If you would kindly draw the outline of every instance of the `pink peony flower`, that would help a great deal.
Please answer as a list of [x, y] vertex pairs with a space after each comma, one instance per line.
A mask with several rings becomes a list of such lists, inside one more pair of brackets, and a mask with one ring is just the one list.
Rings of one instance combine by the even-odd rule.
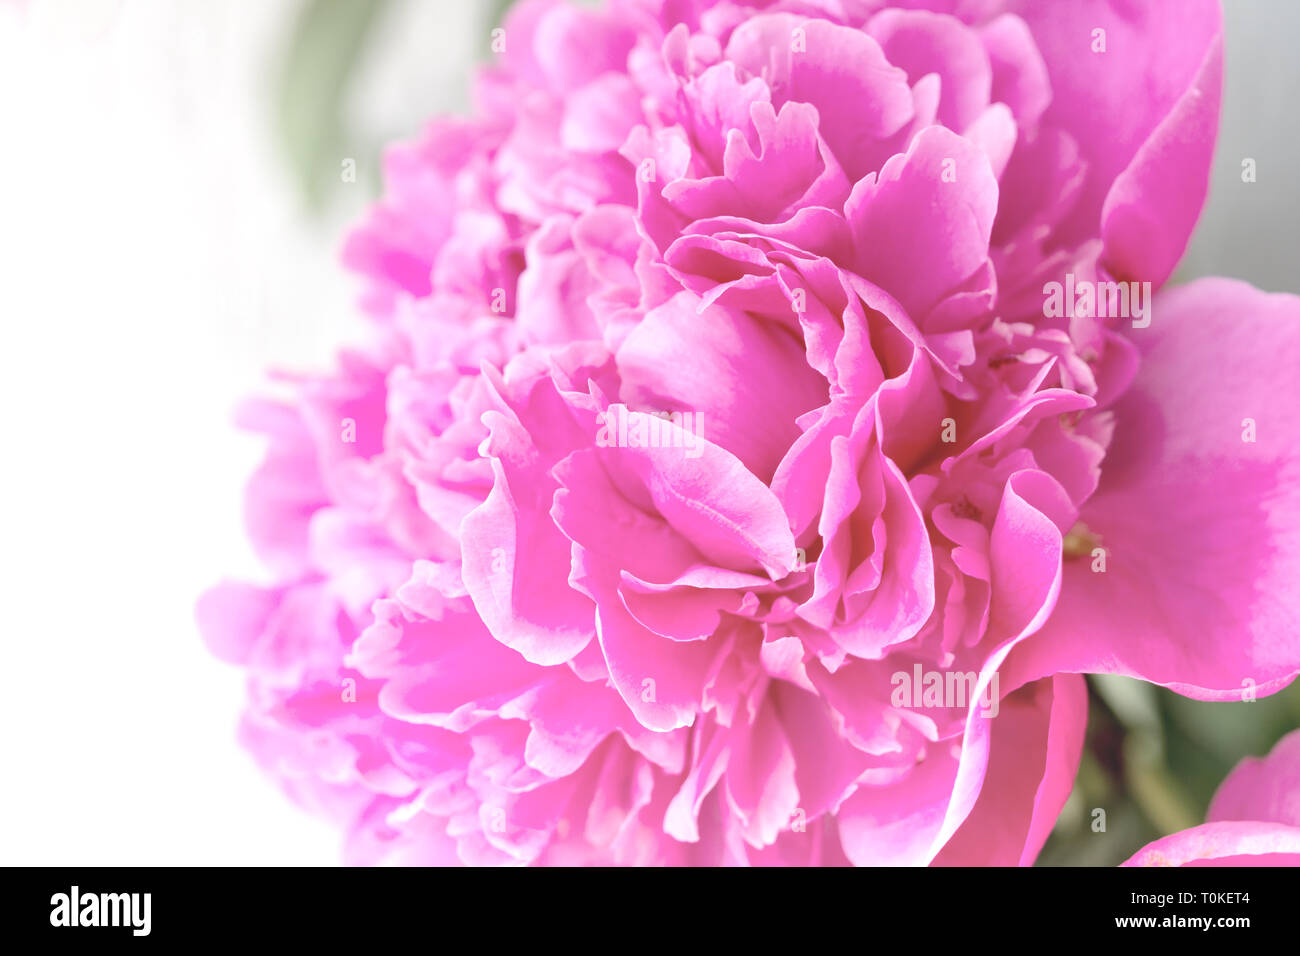
[[1295, 589], [1298, 450], [1288, 418], [1300, 345], [1300, 302], [1216, 279], [1153, 295], [1179, 259], [1202, 202], [1218, 119], [1221, 12], [1212, 0], [1056, 4], [1026, 0], [781, 0], [625, 0], [595, 10], [540, 0], [517, 5], [476, 88], [477, 119], [440, 121], [387, 156], [387, 193], [346, 245], [345, 260], [366, 277], [371, 342], [326, 377], [297, 379], [295, 402], [249, 405], [244, 423], [269, 435], [271, 451], [248, 492], [250, 534], [280, 582], [271, 588], [225, 583], [200, 601], [199, 618], [213, 651], [250, 673], [246, 742], [295, 797], [340, 819], [353, 861], [504, 863], [1032, 863], [1073, 783], [1087, 711], [1081, 672], [1131, 673], [1193, 696], [1223, 700], [1280, 689], [1300, 670]]
[[1245, 758], [1226, 778], [1214, 796], [1205, 823], [1152, 842], [1123, 864], [1129, 866], [1300, 866], [1300, 729], [1281, 739], [1266, 758]]

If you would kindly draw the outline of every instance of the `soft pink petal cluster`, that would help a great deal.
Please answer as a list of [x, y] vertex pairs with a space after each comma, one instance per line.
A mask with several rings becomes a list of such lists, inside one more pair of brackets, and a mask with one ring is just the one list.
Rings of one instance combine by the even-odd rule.
[[[1133, 674], [1200, 698], [1234, 699], [1283, 687], [1300, 669], [1296, 439], [1300, 304], [1219, 279], [1153, 295], [1176, 266], [1203, 200], [1218, 118], [1222, 22], [1214, 0], [1050, 3], [1045, 0], [626, 0], [598, 8], [524, 0], [494, 39], [496, 62], [477, 77], [475, 119], [442, 120], [386, 157], [386, 195], [347, 243], [346, 260], [366, 277], [369, 346], [343, 354], [335, 374], [294, 380], [294, 402], [250, 404], [244, 422], [270, 437], [269, 455], [247, 493], [250, 534], [278, 578], [274, 587], [227, 583], [202, 599], [199, 617], [213, 649], [249, 672], [248, 745], [297, 798], [339, 817], [354, 861], [502, 863], [1029, 863], [1040, 849], [1073, 783], [1087, 711], [1081, 672]], [[1132, 313], [1044, 305], [1050, 283], [1133, 292]]]

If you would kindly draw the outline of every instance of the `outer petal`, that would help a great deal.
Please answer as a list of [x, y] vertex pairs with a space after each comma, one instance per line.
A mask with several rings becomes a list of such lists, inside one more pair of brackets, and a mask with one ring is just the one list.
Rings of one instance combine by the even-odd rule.
[[1055, 614], [1043, 630], [1014, 651], [1008, 663], [1008, 686], [1058, 672], [1109, 672], [1136, 676], [1202, 699], [1241, 699], [1244, 688], [1271, 694], [1300, 672], [1300, 591], [1294, 586], [1300, 569], [1300, 432], [1293, 417], [1300, 400], [1300, 298], [1262, 293], [1242, 283], [1211, 278], [1158, 296], [1152, 327], [1134, 333], [1145, 359], [1132, 391], [1117, 405], [1117, 430], [1097, 494], [1083, 509], [1082, 520], [1106, 553], [1105, 571], [1097, 573], [1092, 557], [1066, 561], [1064, 585]]
[[202, 636], [211, 653], [227, 662], [242, 665], [246, 663], [252, 650], [282, 598], [281, 592], [237, 581], [224, 581], [200, 596], [196, 604], [195, 615]]
[[989, 765], [979, 799], [959, 830], [936, 858], [936, 865], [1030, 865], [1035, 860], [1070, 793], [1078, 767], [1087, 716], [1087, 692], [1083, 679], [1074, 675], [1060, 675], [1050, 681], [1036, 682], [1030, 694], [1018, 693], [1002, 701], [999, 714], [992, 726]]
[[1221, 34], [1212, 41], [1193, 83], [1112, 185], [1102, 209], [1102, 233], [1105, 265], [1116, 275], [1163, 284], [1182, 256], [1204, 203], [1217, 133], [1223, 74]]
[[1122, 866], [1300, 866], [1300, 828], [1276, 824], [1237, 821], [1209, 823], [1178, 832], [1149, 844], [1125, 862]]
[[[1181, 253], [1204, 198], [1218, 114], [1222, 16], [1218, 0], [1073, 0], [1069, 3], [1043, 3], [1038, 0], [1014, 0], [1008, 6], [1028, 23], [1049, 70], [1053, 100], [1043, 120], [1067, 130], [1079, 144], [1088, 169], [1080, 200], [1055, 237], [1064, 246], [1096, 236], [1106, 205], [1107, 264], [1119, 274], [1161, 283]], [[1145, 198], [1146, 210], [1136, 206], [1139, 188], [1159, 187]]]
[[1252, 820], [1276, 822], [1300, 828], [1300, 730], [1295, 730], [1279, 741], [1266, 758], [1247, 757], [1239, 763], [1219, 787], [1207, 813], [1207, 822]]
[[925, 865], [933, 859], [933, 844], [939, 837], [953, 794], [959, 763], [945, 748], [921, 761], [901, 780], [884, 787], [861, 786], [840, 806], [837, 817], [845, 854], [856, 865]]

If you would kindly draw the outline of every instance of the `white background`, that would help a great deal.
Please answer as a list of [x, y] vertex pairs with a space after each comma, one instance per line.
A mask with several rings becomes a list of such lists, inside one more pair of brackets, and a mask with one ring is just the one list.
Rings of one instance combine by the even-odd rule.
[[[355, 285], [335, 262], [342, 231], [365, 202], [364, 186], [336, 201], [325, 221], [306, 217], [271, 137], [270, 74], [298, 4], [285, 0], [0, 0], [0, 579], [4, 630], [0, 669], [0, 864], [94, 865], [336, 863], [338, 834], [290, 805], [233, 741], [243, 694], [240, 674], [207, 656], [192, 623], [194, 597], [223, 576], [257, 576], [240, 522], [240, 485], [261, 454], [258, 443], [229, 427], [229, 410], [268, 364], [320, 366], [350, 329]], [[1229, 92], [1211, 203], [1181, 275], [1236, 274], [1274, 291], [1300, 291], [1296, 262], [1300, 156], [1291, 102], [1300, 72], [1294, 54], [1300, 6], [1290, 0], [1229, 0]], [[384, 23], [347, 106], [357, 127], [375, 136], [414, 130], [422, 118], [460, 103], [469, 62], [482, 43], [484, 5], [477, 0], [405, 0]], [[1260, 182], [1246, 187], [1238, 181], [1242, 156], [1258, 159]]]

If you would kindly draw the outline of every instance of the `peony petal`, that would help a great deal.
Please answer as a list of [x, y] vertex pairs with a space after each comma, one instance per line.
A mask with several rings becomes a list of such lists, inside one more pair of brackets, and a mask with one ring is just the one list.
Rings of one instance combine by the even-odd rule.
[[461, 526], [461, 558], [465, 584], [483, 621], [496, 638], [536, 664], [549, 665], [568, 661], [581, 651], [594, 636], [594, 615], [590, 600], [568, 586], [569, 543], [550, 518], [551, 495], [558, 486], [546, 472], [545, 464], [520, 425], [495, 412], [484, 416], [492, 432], [494, 486], [484, 503], [466, 516]]
[[692, 413], [694, 430], [742, 460], [757, 477], [768, 480], [785, 451], [800, 433], [795, 420], [826, 401], [827, 382], [807, 365], [802, 344], [787, 329], [759, 319], [750, 314], [716, 306], [703, 307], [691, 293], [681, 293], [665, 304], [649, 312], [623, 343], [616, 356], [623, 383], [619, 398], [630, 406], [645, 411]]
[[1242, 283], [1210, 278], [1157, 296], [1151, 328], [1133, 332], [1144, 356], [1133, 390], [1116, 406], [1117, 428], [1096, 495], [1083, 509], [1080, 519], [1104, 554], [1104, 572], [1093, 553], [1065, 562], [1065, 580], [1056, 612], [1044, 630], [1015, 650], [1008, 667], [1011, 684], [1058, 672], [1109, 672], [1138, 677], [1202, 699], [1236, 700], [1281, 689], [1300, 671], [1300, 592], [1293, 586], [1300, 568], [1300, 443], [1292, 412], [1300, 400], [1293, 371], [1300, 366], [1300, 298], [1262, 293]]
[[1300, 828], [1280, 824], [1232, 821], [1208, 823], [1172, 834], [1147, 845], [1122, 864], [1128, 866], [1300, 866]]
[[[1009, 0], [1007, 8], [1027, 22], [1048, 67], [1053, 97], [1043, 121], [1069, 132], [1080, 147], [1088, 172], [1077, 204], [1052, 237], [1057, 246], [1074, 244], [1097, 235], [1106, 205], [1109, 240], [1107, 259], [1121, 275], [1159, 283], [1168, 275], [1186, 242], [1205, 195], [1219, 101], [1217, 61], [1222, 42], [1222, 14], [1218, 0], [1074, 0], [1066, 4], [1045, 4], [1036, 0]], [[1142, 196], [1149, 209], [1133, 209], [1144, 186], [1158, 186], [1157, 200]]]
[[1207, 812], [1207, 822], [1251, 820], [1278, 823], [1300, 828], [1300, 729], [1280, 739], [1265, 758], [1247, 757], [1240, 762], [1219, 787]]
[[808, 103], [817, 108], [822, 134], [852, 182], [878, 167], [892, 150], [884, 143], [913, 117], [913, 100], [905, 72], [888, 63], [877, 42], [861, 31], [820, 20], [810, 20], [791, 14], [762, 14], [745, 21], [731, 34], [725, 56], [757, 76], [763, 76], [774, 92], [773, 106], [778, 108], [788, 101]]
[[858, 183], [844, 210], [852, 229], [860, 274], [894, 295], [918, 326], [941, 300], [978, 272], [987, 262], [990, 236], [998, 199], [998, 185], [987, 156], [970, 142], [941, 127], [929, 127], [918, 136], [907, 153], [893, 157], [876, 177], [868, 177]]
[[935, 859], [936, 865], [985, 866], [1030, 865], [1045, 842], [1072, 789], [1082, 749], [1087, 713], [1087, 688], [1081, 676], [1063, 675], [1022, 688], [1000, 702], [997, 718], [993, 721], [988, 768], [978, 801], [960, 828]]

